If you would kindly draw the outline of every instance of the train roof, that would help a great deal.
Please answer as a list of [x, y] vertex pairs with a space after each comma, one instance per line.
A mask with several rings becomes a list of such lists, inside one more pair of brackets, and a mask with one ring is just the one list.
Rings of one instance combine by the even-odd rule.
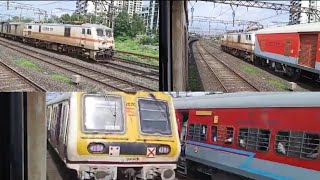
[[54, 104], [61, 101], [68, 99], [69, 99], [72, 93], [70, 92], [66, 93], [61, 94], [63, 95], [58, 96], [55, 98], [51, 100], [46, 103], [48, 105]]
[[245, 32], [233, 32], [227, 33], [224, 35], [232, 35], [245, 34], [253, 34], [257, 31], [249, 31]]
[[218, 108], [248, 108], [271, 107], [320, 107], [320, 92], [269, 92], [261, 93], [249, 92], [244, 93], [232, 93], [209, 95], [193, 97], [174, 98], [174, 103], [175, 109], [195, 109]]
[[285, 33], [302, 32], [310, 32], [319, 31], [320, 29], [320, 23], [318, 22], [314, 23], [302, 24], [292, 25], [291, 25], [276, 27], [269, 28], [263, 29], [256, 31], [256, 34], [266, 34], [281, 33]]
[[[87, 23], [79, 25], [71, 24], [66, 24], [50, 23], [36, 23], [32, 22], [28, 23], [20, 22], [9, 22], [9, 24], [13, 24], [11, 25], [18, 24], [34, 25], [49, 26], [60, 26], [77, 27], [93, 27], [97, 28], [106, 29], [112, 30], [113, 29], [106, 26], [98, 24], [91, 24]], [[7, 23], [8, 22], [5, 22], [3, 23]]]

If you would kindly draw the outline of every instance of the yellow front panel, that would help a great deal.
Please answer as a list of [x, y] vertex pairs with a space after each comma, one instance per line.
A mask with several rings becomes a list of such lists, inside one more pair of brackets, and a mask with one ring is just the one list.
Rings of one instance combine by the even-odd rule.
[[[87, 148], [90, 142], [123, 142], [134, 143], [163, 144], [170, 145], [172, 151], [167, 155], [161, 155], [161, 157], [173, 157], [180, 153], [180, 147], [179, 143], [177, 126], [172, 102], [171, 97], [161, 92], [138, 92], [134, 94], [129, 94], [121, 92], [114, 92], [108, 94], [116, 94], [122, 96], [124, 101], [125, 133], [123, 134], [86, 134], [81, 131], [81, 118], [78, 119], [78, 127], [77, 150], [79, 155], [89, 156], [101, 156], [105, 157], [109, 154], [92, 154], [88, 152]], [[153, 94], [158, 100], [167, 101], [168, 103], [170, 114], [172, 135], [168, 136], [148, 135], [144, 135], [140, 133], [140, 127], [138, 111], [138, 98], [148, 98], [150, 94]], [[138, 155], [120, 155], [120, 157], [138, 157]], [[79, 102], [84, 94], [78, 94], [78, 98]], [[82, 106], [80, 102], [78, 105], [78, 110]], [[139, 155], [139, 157], [144, 157], [147, 155]], [[80, 118], [83, 114], [79, 114]], [[81, 111], [77, 112], [81, 113]]]

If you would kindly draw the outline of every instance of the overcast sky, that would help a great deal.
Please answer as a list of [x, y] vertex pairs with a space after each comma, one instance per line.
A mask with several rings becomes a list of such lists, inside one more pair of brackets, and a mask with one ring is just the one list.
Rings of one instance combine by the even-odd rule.
[[[36, 7], [48, 11], [48, 18], [49, 18], [51, 14], [60, 16], [61, 14], [68, 13], [72, 13], [72, 11], [67, 11], [70, 10], [75, 10], [76, 8], [76, 1], [65, 0], [61, 0], [59, 1], [11, 1], [13, 2], [20, 3], [25, 5], [25, 7], [30, 6]], [[24, 17], [30, 17], [35, 19], [33, 20], [38, 20], [38, 15], [33, 12], [34, 11], [28, 10], [17, 10], [13, 8], [8, 9], [7, 11], [7, 7], [2, 5], [6, 5], [7, 1], [5, 0], [0, 1], [0, 20], [2, 14], [2, 20], [9, 18], [6, 15], [20, 16], [20, 12]], [[144, 0], [142, 5], [148, 5], [149, 1], [148, 0]], [[60, 10], [56, 8], [62, 8], [65, 10]]]
[[[234, 7], [235, 11], [235, 19], [238, 20], [256, 21], [264, 25], [271, 25], [273, 21], [282, 22], [289, 22], [289, 12], [285, 11], [281, 12], [281, 11], [278, 12], [274, 10], [255, 8], [239, 6], [240, 7]], [[216, 17], [217, 20], [225, 20], [232, 21], [232, 11], [230, 5], [210, 2], [198, 1], [191, 1], [188, 3], [189, 21], [191, 24], [191, 7], [194, 7], [194, 11], [193, 16], [197, 16]], [[234, 28], [232, 24], [225, 26], [227, 25], [216, 23], [211, 23], [211, 31], [223, 32], [226, 28], [229, 30], [243, 28], [243, 26], [239, 26], [235, 24]], [[193, 21], [193, 27], [202, 29], [200, 31], [209, 31], [209, 22], [199, 22]], [[290, 4], [290, 1], [269, 1], [270, 2], [274, 2], [284, 4]]]

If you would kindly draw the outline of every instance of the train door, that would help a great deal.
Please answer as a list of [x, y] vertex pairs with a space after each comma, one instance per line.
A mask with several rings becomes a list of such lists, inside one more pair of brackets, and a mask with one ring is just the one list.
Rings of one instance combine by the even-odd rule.
[[64, 32], [64, 37], [70, 37], [71, 35], [71, 28], [69, 27], [65, 27]]
[[85, 46], [86, 42], [86, 29], [84, 28], [82, 28], [82, 31], [80, 40], [80, 44], [83, 48]]
[[186, 111], [182, 112], [182, 119], [181, 124], [182, 122], [181, 126], [182, 125], [180, 137], [182, 147], [181, 150], [181, 156], [184, 157], [185, 157], [185, 150], [186, 146], [185, 143], [187, 135], [187, 126], [189, 118], [189, 111]]
[[52, 115], [52, 110], [53, 112], [52, 107], [53, 106], [48, 106], [47, 109], [47, 115], [46, 119], [47, 123], [47, 138], [51, 139], [50, 138], [50, 131], [51, 125], [50, 127], [51, 123], [52, 117], [51, 119]]
[[59, 143], [60, 129], [61, 118], [62, 112], [62, 104], [59, 104], [58, 107], [56, 115], [57, 114], [56, 120], [57, 118], [55, 129], [55, 136], [56, 146], [59, 146], [60, 142]]
[[50, 135], [49, 137], [50, 141], [54, 143], [55, 126], [56, 122], [56, 117], [57, 107], [58, 109], [57, 105], [53, 105], [53, 113], [51, 114], [50, 127]]
[[300, 34], [300, 49], [298, 63], [300, 65], [312, 68], [315, 68], [316, 57], [317, 51], [318, 34]]
[[63, 102], [62, 107], [61, 119], [60, 128], [59, 142], [58, 146], [58, 150], [62, 155], [64, 159], [66, 155], [65, 149], [66, 145], [66, 135], [67, 125], [69, 114], [69, 102], [67, 101], [65, 102]]
[[41, 32], [41, 25], [39, 25], [39, 32]]
[[17, 31], [18, 25], [13, 25], [15, 26], [14, 33], [15, 34], [17, 34]]

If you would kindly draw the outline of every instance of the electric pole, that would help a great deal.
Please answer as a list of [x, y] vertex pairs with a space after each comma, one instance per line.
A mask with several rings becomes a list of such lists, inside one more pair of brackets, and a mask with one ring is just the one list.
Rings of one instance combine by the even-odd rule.
[[94, 1], [95, 5], [95, 23], [96, 25], [97, 13], [97, 3], [98, 2]]

